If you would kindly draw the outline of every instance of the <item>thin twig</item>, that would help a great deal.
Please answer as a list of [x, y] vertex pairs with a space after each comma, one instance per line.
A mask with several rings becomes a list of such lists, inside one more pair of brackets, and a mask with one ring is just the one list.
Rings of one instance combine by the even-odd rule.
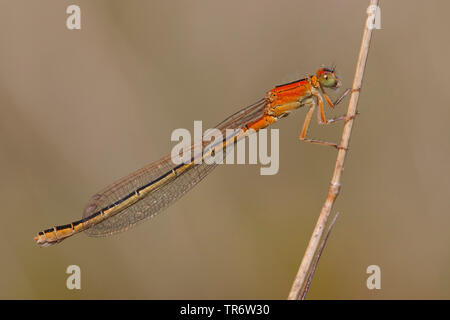
[[314, 275], [317, 268], [318, 262], [321, 256], [324, 249], [329, 236], [339, 214], [338, 212], [337, 212], [330, 223], [327, 231], [318, 249], [318, 251], [316, 255], [308, 275], [307, 280], [305, 284], [300, 292], [300, 300], [304, 300], [307, 294]]
[[[344, 163], [348, 148], [354, 119], [356, 112], [359, 96], [359, 92], [362, 85], [362, 81], [370, 44], [372, 33], [372, 29], [368, 29], [369, 20], [375, 19], [373, 15], [368, 14], [364, 27], [364, 31], [353, 83], [351, 95], [347, 112], [347, 119], [344, 126], [334, 171], [327, 196], [319, 216], [297, 274], [288, 297], [289, 300], [299, 300], [301, 288], [302, 288], [320, 242], [323, 232], [328, 220], [331, 211], [335, 201], [339, 193], [341, 185], [341, 178], [343, 171]], [[378, 0], [370, 0], [370, 6], [378, 6]]]

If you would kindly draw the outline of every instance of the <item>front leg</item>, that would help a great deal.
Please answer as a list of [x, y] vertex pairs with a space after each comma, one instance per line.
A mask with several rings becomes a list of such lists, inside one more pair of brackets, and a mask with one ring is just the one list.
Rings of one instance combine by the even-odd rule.
[[346, 89], [342, 95], [334, 102], [332, 102], [325, 91], [321, 86], [320, 89], [320, 90], [330, 108], [332, 108], [332, 109], [337, 105], [352, 91], [350, 88]]
[[[343, 120], [349, 121], [348, 120], [354, 119], [355, 116], [351, 117], [348, 117], [345, 115], [327, 120], [324, 113], [324, 105], [323, 100], [321, 96], [318, 92], [314, 93], [313, 94], [317, 99], [319, 106], [318, 113], [317, 115], [318, 123], [322, 125], [326, 125], [334, 123]], [[337, 104], [342, 101], [345, 96], [350, 92], [352, 91], [351, 89], [347, 89], [341, 97], [337, 99], [333, 106], [333, 107]], [[328, 95], [327, 97], [323, 91], [325, 97], [327, 98], [326, 101], [330, 101], [328, 97]], [[359, 112], [356, 113], [359, 114]]]

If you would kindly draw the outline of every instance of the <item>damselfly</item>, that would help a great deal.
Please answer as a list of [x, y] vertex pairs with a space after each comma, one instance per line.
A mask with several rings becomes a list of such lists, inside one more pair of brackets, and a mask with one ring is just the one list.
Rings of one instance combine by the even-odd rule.
[[[137, 223], [153, 216], [173, 203], [205, 177], [216, 165], [198, 161], [193, 157], [186, 163], [175, 165], [169, 155], [123, 178], [94, 195], [85, 208], [82, 219], [65, 225], [56, 226], [41, 232], [34, 238], [39, 245], [46, 246], [58, 243], [68, 237], [84, 231], [91, 236], [102, 236], [109, 235], [126, 230]], [[224, 150], [228, 144], [233, 143], [243, 138], [251, 132], [265, 128], [286, 116], [292, 111], [301, 107], [309, 107], [300, 135], [301, 140], [313, 143], [331, 146], [338, 148], [336, 144], [328, 142], [306, 138], [309, 125], [314, 112], [317, 107], [317, 121], [321, 124], [328, 124], [341, 120], [346, 120], [345, 116], [326, 120], [324, 112], [324, 100], [332, 108], [337, 104], [350, 92], [348, 88], [341, 97], [333, 103], [325, 92], [324, 88], [338, 89], [341, 84], [333, 69], [321, 68], [314, 75], [292, 82], [277, 86], [268, 92], [264, 98], [234, 114], [215, 127], [223, 133], [228, 129], [234, 129], [235, 134], [224, 138], [212, 147], [204, 150], [198, 157], [207, 157], [220, 150]]]

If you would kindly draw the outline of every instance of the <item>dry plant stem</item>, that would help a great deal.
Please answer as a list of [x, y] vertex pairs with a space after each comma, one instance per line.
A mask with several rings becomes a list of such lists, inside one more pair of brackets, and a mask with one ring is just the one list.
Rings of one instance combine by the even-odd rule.
[[336, 213], [329, 225], [328, 229], [319, 247], [315, 258], [310, 270], [308, 274], [307, 280], [305, 284], [300, 292], [300, 300], [304, 300], [307, 294], [313, 277], [318, 264], [320, 258], [324, 249], [329, 236], [339, 214], [340, 213]]
[[[375, 18], [368, 14], [364, 27], [364, 31], [360, 50], [353, 83], [352, 90], [347, 113], [347, 120], [344, 126], [334, 171], [327, 196], [303, 258], [297, 274], [288, 297], [289, 300], [295, 300], [299, 299], [301, 290], [304, 285], [305, 281], [321, 239], [323, 232], [328, 220], [331, 211], [335, 201], [339, 193], [341, 185], [341, 178], [344, 166], [344, 163], [348, 148], [354, 119], [356, 112], [359, 95], [359, 91], [362, 85], [363, 76], [368, 54], [372, 33], [372, 29], [367, 28], [369, 19]], [[370, 0], [370, 6], [378, 6], [378, 0]]]

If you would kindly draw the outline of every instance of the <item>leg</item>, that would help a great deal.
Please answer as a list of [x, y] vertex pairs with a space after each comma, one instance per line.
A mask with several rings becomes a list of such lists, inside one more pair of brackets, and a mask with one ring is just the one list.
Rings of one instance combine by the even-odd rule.
[[[320, 116], [318, 113], [318, 123], [321, 124], [331, 124], [338, 121], [345, 120], [347, 121], [354, 118], [354, 116], [350, 118], [347, 118], [346, 115], [331, 119], [327, 120], [325, 118], [323, 107], [323, 102], [319, 94], [317, 97], [319, 103], [320, 111]], [[326, 94], [324, 90], [322, 88], [322, 93], [325, 99], [331, 108], [333, 108], [343, 100], [348, 94], [349, 93], [353, 91], [349, 88], [345, 90], [345, 91], [333, 104]]]
[[311, 139], [300, 139], [303, 141], [311, 143], [320, 145], [329, 146], [334, 148], [339, 149], [339, 147], [336, 143], [319, 140]]
[[345, 90], [344, 93], [332, 104], [335, 106], [341, 102], [348, 94], [348, 92], [349, 94], [352, 90], [349, 88]]
[[[338, 121], [345, 120], [347, 121], [355, 118], [355, 116], [359, 114], [358, 110], [355, 115], [349, 118], [345, 115], [335, 118], [327, 120], [325, 124], [330, 124]], [[341, 102], [345, 97], [348, 93], [353, 92], [360, 91], [360, 89], [354, 89], [348, 88], [333, 104], [335, 106]]]
[[323, 89], [321, 87], [321, 93], [322, 93], [324, 97], [327, 102], [327, 104], [331, 107], [329, 108], [333, 108], [338, 104], [352, 91], [350, 88], [346, 89], [342, 95], [334, 102], [331, 101], [331, 100]]
[[351, 117], [348, 117], [347, 119], [347, 115], [343, 115], [335, 118], [329, 119], [324, 123], [322, 124], [331, 124], [338, 121], [345, 120], [347, 121], [355, 118], [359, 113], [360, 112], [356, 112], [356, 115]]
[[310, 105], [310, 109], [309, 109], [304, 121], [304, 122], [299, 139], [303, 141], [306, 141], [306, 136], [313, 113], [315, 109], [316, 105], [316, 104], [313, 100], [312, 103]]
[[319, 124], [323, 124], [326, 123], [326, 117], [325, 119], [324, 109], [323, 100], [319, 93], [316, 96], [319, 107], [317, 115], [317, 120]]
[[[334, 148], [338, 148], [337, 144], [329, 142], [318, 140], [306, 138], [306, 137], [310, 122], [316, 106], [315, 100], [311, 100], [310, 104], [309, 102], [310, 108], [306, 116], [301, 132], [299, 139], [306, 142], [334, 147]], [[322, 108], [323, 110], [323, 106], [322, 104]]]
[[[315, 108], [316, 104], [313, 99], [310, 103], [311, 107], [306, 116], [299, 140], [316, 144], [324, 145], [333, 147], [337, 149], [341, 149], [342, 148], [335, 143], [320, 140], [310, 139], [306, 138], [307, 131], [310, 123], [311, 118]], [[317, 116], [319, 124], [330, 124], [338, 121], [345, 120], [347, 121], [354, 118], [355, 116], [349, 117], [348, 119], [346, 115], [331, 119], [327, 120], [326, 119], [324, 114], [323, 101], [320, 94], [314, 95], [318, 101], [319, 107]], [[338, 104], [351, 92], [355, 91], [359, 91], [359, 89], [352, 90], [349, 88], [333, 103], [323, 90], [322, 91], [324, 97], [330, 107], [333, 108]], [[356, 115], [360, 113], [357, 111]]]

